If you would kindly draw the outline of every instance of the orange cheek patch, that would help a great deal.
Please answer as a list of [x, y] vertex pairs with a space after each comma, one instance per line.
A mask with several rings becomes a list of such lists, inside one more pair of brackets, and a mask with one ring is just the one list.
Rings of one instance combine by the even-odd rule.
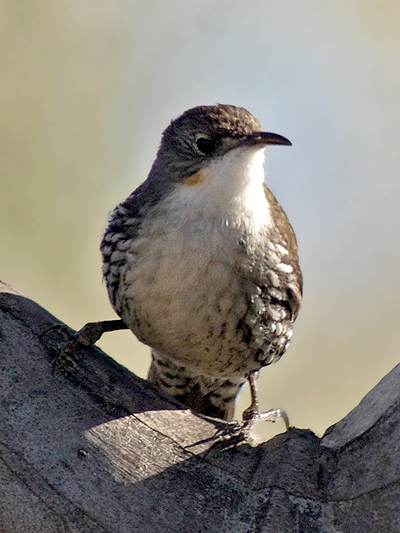
[[206, 177], [204, 171], [200, 170], [188, 177], [183, 183], [184, 186], [193, 186], [198, 185], [204, 182]]

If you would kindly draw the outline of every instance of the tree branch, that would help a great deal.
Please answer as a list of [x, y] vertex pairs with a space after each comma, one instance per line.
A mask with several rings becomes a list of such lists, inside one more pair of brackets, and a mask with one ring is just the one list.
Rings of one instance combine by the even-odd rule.
[[214, 439], [216, 431], [224, 427], [224, 423], [196, 415], [145, 381], [137, 377], [95, 347], [80, 347], [70, 365], [52, 373], [53, 359], [64, 339], [60, 331], [45, 332], [60, 321], [4, 283], [0, 287], [0, 345], [1, 363], [0, 398], [0, 529], [6, 533], [61, 532], [230, 532], [284, 533], [289, 532], [380, 532], [399, 531], [400, 491], [399, 366], [386, 376], [351, 413], [319, 439], [309, 430], [293, 429], [255, 447], [244, 441], [233, 446], [232, 439]]

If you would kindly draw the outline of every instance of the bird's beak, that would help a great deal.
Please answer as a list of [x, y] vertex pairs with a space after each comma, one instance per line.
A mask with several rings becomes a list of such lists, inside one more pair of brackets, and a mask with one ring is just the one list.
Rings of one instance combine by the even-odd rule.
[[286, 138], [280, 135], [274, 133], [266, 132], [256, 132], [244, 137], [240, 139], [237, 146], [241, 146], [248, 145], [246, 146], [259, 145], [267, 145], [271, 144], [276, 145], [292, 145], [292, 143]]

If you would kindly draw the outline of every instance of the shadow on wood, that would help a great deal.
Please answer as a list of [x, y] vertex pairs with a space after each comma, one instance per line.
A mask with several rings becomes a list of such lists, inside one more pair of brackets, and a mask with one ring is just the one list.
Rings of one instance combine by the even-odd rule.
[[5, 284], [0, 284], [1, 431], [0, 444], [0, 531], [5, 533], [58, 532], [146, 532], [175, 533], [217, 532], [246, 533], [326, 532], [376, 533], [400, 531], [400, 451], [399, 366], [386, 376], [345, 419], [329, 429], [321, 440], [308, 430], [293, 429], [255, 447], [247, 443], [231, 446], [229, 440], [218, 441], [213, 436], [224, 424], [194, 414], [121, 366], [95, 347], [78, 349], [75, 363], [64, 373], [52, 369], [53, 360], [63, 338], [57, 330], [41, 337], [50, 327], [60, 322], [35, 303]]

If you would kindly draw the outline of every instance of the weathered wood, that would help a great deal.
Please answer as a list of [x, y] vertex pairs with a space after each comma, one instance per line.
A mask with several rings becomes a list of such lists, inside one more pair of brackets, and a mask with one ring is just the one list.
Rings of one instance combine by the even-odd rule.
[[52, 331], [41, 337], [57, 320], [35, 303], [3, 283], [0, 296], [0, 531], [5, 533], [58, 532], [174, 532], [261, 532], [266, 533], [307, 532], [400, 532], [400, 416], [397, 367], [343, 420], [328, 430], [321, 440], [308, 430], [293, 429], [255, 447], [245, 442], [233, 447], [231, 440], [216, 441], [213, 436], [223, 424], [194, 414], [121, 366], [96, 348], [80, 348], [72, 365], [62, 372], [56, 367], [52, 373], [53, 359], [64, 339], [60, 331]]

